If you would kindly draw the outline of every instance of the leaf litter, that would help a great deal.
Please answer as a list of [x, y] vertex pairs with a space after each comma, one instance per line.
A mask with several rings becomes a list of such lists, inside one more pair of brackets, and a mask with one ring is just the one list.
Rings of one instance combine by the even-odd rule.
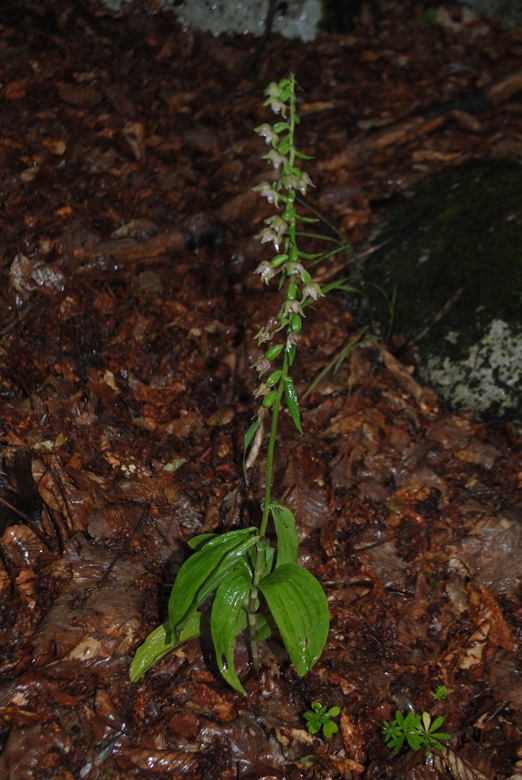
[[[192, 641], [172, 652], [134, 685], [128, 679], [129, 660], [150, 629], [165, 618], [169, 587], [194, 534], [247, 526], [251, 500], [241, 492], [242, 438], [252, 414], [254, 335], [265, 321], [268, 296], [251, 274], [264, 252], [252, 238], [266, 216], [266, 206], [250, 189], [266, 175], [252, 128], [265, 120], [261, 90], [292, 68], [302, 89], [302, 147], [317, 158], [310, 166], [320, 209], [359, 246], [387, 201], [446, 166], [487, 156], [520, 156], [520, 32], [443, 5], [430, 25], [416, 6], [387, 4], [380, 13], [366, 5], [352, 34], [322, 36], [307, 45], [271, 36], [251, 78], [244, 75], [256, 43], [250, 38], [215, 38], [179, 29], [173, 16], [147, 3], [120, 17], [92, 1], [74, 9], [64, 0], [47, 5], [25, 0], [3, 4], [0, 55], [3, 126], [0, 151], [3, 179], [0, 404], [1, 443], [0, 692], [0, 775], [7, 778], [316, 778], [515, 778], [520, 771], [522, 688], [520, 679], [521, 437], [512, 426], [486, 427], [466, 415], [450, 415], [390, 352], [371, 345], [349, 352], [336, 373], [325, 376], [302, 402], [304, 435], [285, 420], [285, 445], [277, 453], [276, 478], [298, 520], [302, 562], [319, 578], [328, 595], [333, 625], [323, 657], [306, 678], [296, 677], [279, 642], [268, 641], [260, 676], [251, 675], [246, 645], [238, 644], [235, 664], [249, 697], [235, 694], [220, 679], [205, 641]], [[298, 396], [355, 335], [357, 325], [340, 298], [308, 313], [297, 376]], [[443, 718], [453, 741], [427, 764], [411, 751], [392, 758], [381, 737], [381, 726], [399, 710], [427, 711]], [[303, 716], [313, 700], [340, 709], [339, 732], [329, 740], [307, 733]], [[333, 261], [340, 274], [352, 268], [350, 255]], [[432, 693], [442, 683], [449, 697], [434, 704]]]

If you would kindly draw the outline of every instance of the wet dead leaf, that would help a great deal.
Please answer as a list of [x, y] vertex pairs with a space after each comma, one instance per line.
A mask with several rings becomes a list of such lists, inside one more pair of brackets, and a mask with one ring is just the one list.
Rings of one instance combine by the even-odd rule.
[[206, 421], [209, 426], [213, 427], [218, 426], [222, 426], [226, 425], [232, 421], [235, 417], [236, 411], [234, 407], [229, 405], [225, 405], [218, 408]]
[[58, 94], [61, 100], [72, 105], [82, 107], [91, 108], [97, 105], [102, 99], [102, 93], [95, 87], [83, 84], [77, 84], [75, 85], [64, 85], [58, 88]]

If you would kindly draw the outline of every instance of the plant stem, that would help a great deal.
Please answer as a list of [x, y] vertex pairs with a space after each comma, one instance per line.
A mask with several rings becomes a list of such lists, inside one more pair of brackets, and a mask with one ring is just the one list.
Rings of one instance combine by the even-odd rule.
[[[270, 510], [273, 464], [280, 406], [284, 389], [284, 378], [287, 374], [288, 368], [288, 356], [285, 355], [283, 366], [283, 374], [278, 386], [277, 395], [272, 410], [272, 418], [267, 453], [267, 459], [265, 473], [265, 485], [262, 520], [260, 526], [260, 536], [264, 537], [266, 533]], [[258, 596], [258, 588], [264, 566], [264, 551], [257, 546], [255, 558], [254, 576], [247, 609], [252, 663], [255, 671], [259, 670], [260, 660], [258, 643], [254, 638], [257, 632], [256, 617], [256, 603]]]
[[258, 641], [254, 638], [257, 632], [256, 611], [256, 604], [258, 596], [258, 587], [264, 567], [264, 554], [262, 549], [256, 546], [256, 554], [253, 583], [250, 593], [249, 601], [247, 609], [249, 633], [252, 663], [256, 673], [259, 669], [260, 663], [259, 646]]
[[271, 497], [273, 463], [277, 433], [278, 421], [279, 413], [284, 386], [283, 376], [285, 378], [288, 368], [288, 358], [285, 356], [283, 368], [283, 374], [278, 386], [277, 395], [273, 407], [269, 441], [267, 451], [267, 457], [265, 473], [265, 482], [264, 499], [262, 507], [263, 513], [260, 528], [260, 536], [265, 536], [269, 517]]

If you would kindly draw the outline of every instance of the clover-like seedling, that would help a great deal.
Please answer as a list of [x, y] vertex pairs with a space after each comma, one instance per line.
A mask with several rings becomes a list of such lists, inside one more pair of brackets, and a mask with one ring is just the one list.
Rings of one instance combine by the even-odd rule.
[[451, 735], [437, 730], [444, 724], [444, 718], [440, 716], [432, 721], [430, 713], [424, 712], [420, 715], [412, 711], [405, 716], [397, 710], [395, 719], [391, 723], [385, 722], [382, 728], [382, 732], [387, 746], [393, 751], [393, 755], [397, 755], [406, 742], [410, 749], [417, 751], [424, 748], [428, 752], [433, 749], [442, 750], [442, 743], [451, 739]]
[[432, 694], [432, 699], [436, 702], [444, 701], [448, 695], [448, 688], [444, 685], [439, 685]]
[[318, 733], [322, 730], [324, 736], [329, 739], [339, 730], [338, 725], [331, 720], [339, 715], [341, 710], [339, 706], [332, 707], [328, 710], [326, 706], [322, 706], [318, 701], [311, 702], [311, 709], [303, 714], [304, 719], [307, 721], [306, 725], [309, 733], [314, 734]]

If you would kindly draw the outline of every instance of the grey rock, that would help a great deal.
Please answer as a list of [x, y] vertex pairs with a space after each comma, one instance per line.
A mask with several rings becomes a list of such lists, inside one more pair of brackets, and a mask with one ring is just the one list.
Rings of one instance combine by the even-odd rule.
[[375, 241], [391, 240], [383, 249], [368, 258], [360, 271], [367, 307], [380, 326], [382, 335], [403, 337], [414, 347], [419, 359], [421, 379], [432, 386], [444, 403], [454, 410], [474, 412], [483, 419], [522, 419], [522, 163], [514, 160], [493, 160], [473, 163], [440, 174], [401, 204], [386, 221]]

